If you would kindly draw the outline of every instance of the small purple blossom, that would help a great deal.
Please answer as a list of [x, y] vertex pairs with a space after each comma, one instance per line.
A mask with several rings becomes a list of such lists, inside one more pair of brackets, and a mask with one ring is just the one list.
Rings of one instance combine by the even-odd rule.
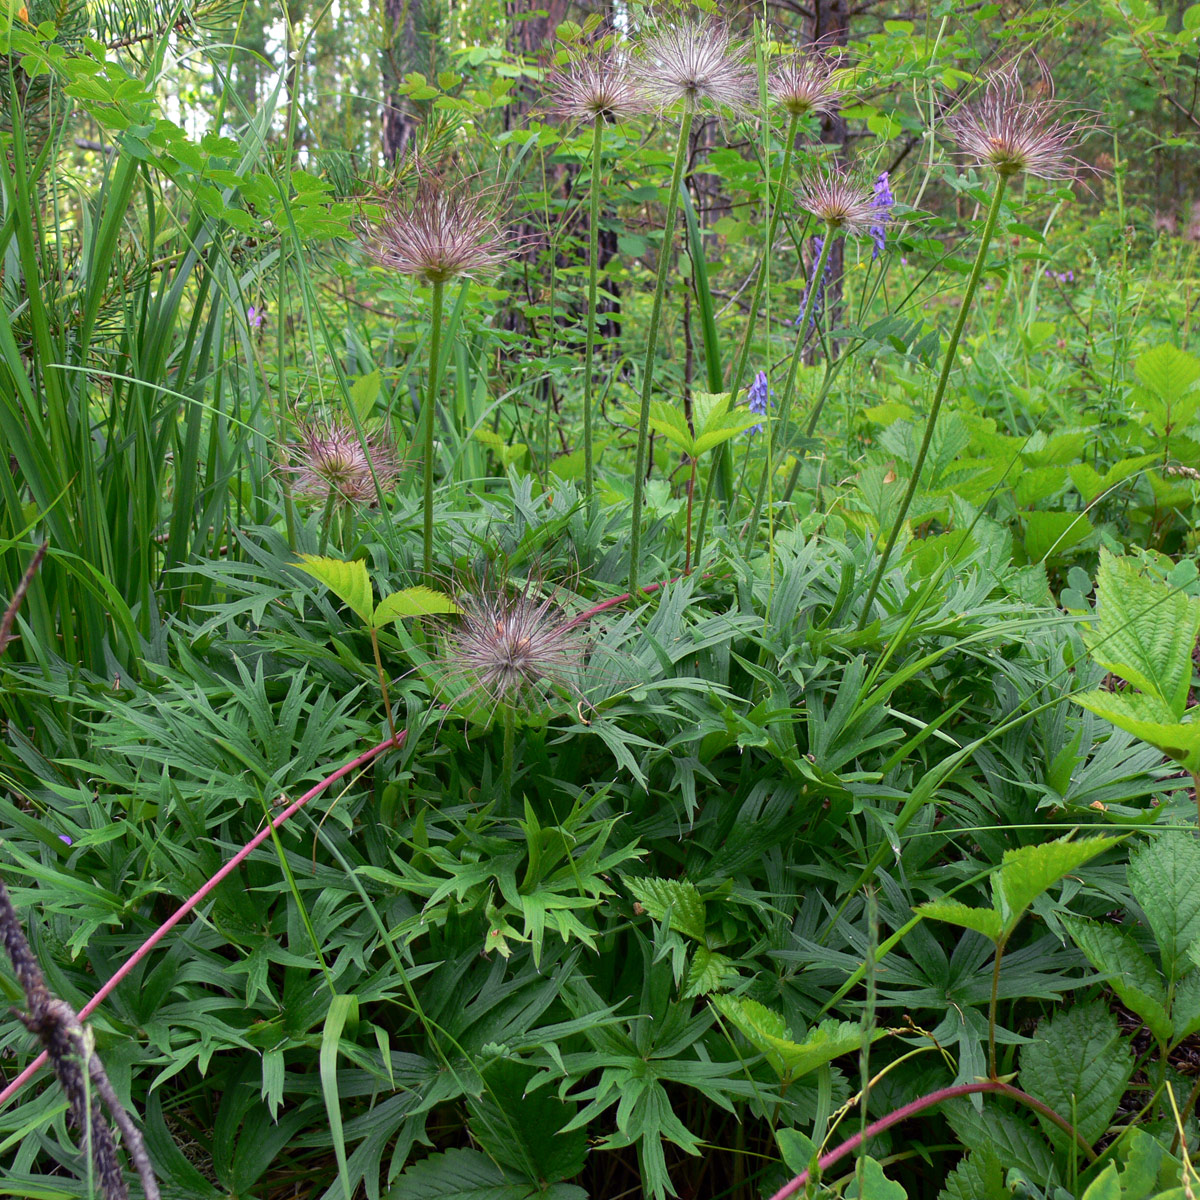
[[261, 329], [266, 312], [265, 307], [261, 309], [251, 304], [247, 310], [246, 318], [248, 326], [255, 329]]
[[882, 254], [886, 244], [886, 227], [890, 220], [895, 198], [890, 186], [889, 173], [885, 171], [878, 176], [874, 186], [874, 198], [873, 205], [876, 211], [875, 223], [869, 227], [869, 232], [874, 241], [872, 260], [876, 259]]
[[1075, 283], [1074, 271], [1069, 269], [1065, 272], [1057, 272], [1047, 268], [1044, 272], [1047, 278], [1051, 279], [1061, 284], [1066, 283]]
[[[818, 315], [822, 310], [825, 288], [832, 276], [832, 263], [827, 260], [822, 278], [810, 303], [810, 296], [813, 290], [813, 281], [811, 277], [802, 299], [800, 314], [794, 323], [795, 327], [799, 327], [803, 324], [807, 313], [809, 329], [814, 326]], [[819, 261], [824, 245], [824, 237], [815, 234], [811, 240], [814, 266]]]
[[[761, 416], [766, 415], [769, 407], [774, 407], [771, 397], [774, 393], [769, 384], [769, 380], [765, 371], [759, 371], [748, 390], [748, 408], [751, 413]], [[748, 432], [754, 435], [762, 431], [761, 423], [750, 428]]]
[[65, 834], [59, 834], [59, 839], [69, 846], [73, 844], [73, 841], [71, 837]]

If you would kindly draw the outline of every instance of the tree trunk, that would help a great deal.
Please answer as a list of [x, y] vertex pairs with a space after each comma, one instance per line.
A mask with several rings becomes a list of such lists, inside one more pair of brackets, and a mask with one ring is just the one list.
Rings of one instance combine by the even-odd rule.
[[385, 94], [381, 126], [381, 143], [385, 163], [391, 165], [401, 160], [414, 132], [416, 122], [407, 100], [398, 94], [398, 86], [405, 73], [414, 69], [417, 56], [417, 22], [420, 0], [384, 0], [384, 36], [381, 71]]

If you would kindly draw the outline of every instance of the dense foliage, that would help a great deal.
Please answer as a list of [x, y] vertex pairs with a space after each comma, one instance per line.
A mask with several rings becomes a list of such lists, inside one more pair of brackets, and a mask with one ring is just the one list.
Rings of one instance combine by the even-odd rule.
[[[17, 7], [0, 16], [0, 438], [0, 719], [0, 869], [50, 989], [84, 1015], [115, 1091], [141, 1126], [163, 1197], [370, 1200], [832, 1195], [879, 1200], [1183, 1200], [1200, 1187], [1200, 746], [1196, 648], [1200, 630], [1200, 359], [1193, 355], [1196, 6], [1161, 11], [1144, 0], [1049, 8], [867, 5], [832, 30], [780, 8], [720, 24], [696, 10], [413, 4], [357, 25], [350, 9]], [[0, 1024], [0, 1194], [47, 1200], [106, 1194], [60, 1091], [26, 1072], [39, 1047], [16, 1019]], [[0, 989], [18, 1007], [27, 997], [5, 961]]]

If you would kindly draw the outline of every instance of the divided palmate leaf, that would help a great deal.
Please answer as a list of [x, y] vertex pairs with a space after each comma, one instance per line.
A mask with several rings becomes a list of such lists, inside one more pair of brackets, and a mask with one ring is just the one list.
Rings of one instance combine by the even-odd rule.
[[1200, 629], [1200, 598], [1195, 600], [1141, 569], [1134, 561], [1102, 550], [1097, 579], [1098, 624], [1085, 634], [1085, 640], [1096, 662], [1144, 692], [1158, 696], [1176, 721], [1183, 715], [1192, 675], [1192, 654]]
[[1095, 837], [1073, 842], [1061, 840], [1005, 851], [1000, 869], [993, 877], [994, 905], [1003, 922], [1004, 933], [1010, 933], [1033, 900], [1066, 875], [1121, 840], [1114, 837]]
[[304, 554], [294, 566], [325, 585], [369, 626], [372, 622], [374, 611], [372, 586], [364, 563], [360, 560], [346, 561], [330, 557]]
[[577, 1186], [559, 1183], [544, 1188], [527, 1180], [514, 1182], [482, 1151], [464, 1148], [431, 1155], [411, 1165], [386, 1193], [386, 1200], [536, 1200], [587, 1200], [587, 1193]]

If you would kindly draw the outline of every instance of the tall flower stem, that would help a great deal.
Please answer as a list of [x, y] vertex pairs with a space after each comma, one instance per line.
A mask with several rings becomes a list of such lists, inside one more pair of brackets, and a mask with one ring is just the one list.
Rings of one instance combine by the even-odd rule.
[[998, 219], [1007, 183], [1007, 175], [998, 171], [996, 188], [983, 230], [980, 244], [959, 311], [953, 327], [922, 439], [909, 481], [858, 620], [858, 630], [865, 627], [892, 551], [905, 520], [920, 479], [922, 468], [927, 455], [963, 329], [986, 259], [987, 253]]
[[[834, 237], [833, 227], [827, 223], [821, 250], [809, 281], [787, 383], [779, 412], [778, 427], [782, 435], [785, 431], [795, 393], [797, 376], [812, 309], [820, 288], [823, 274], [829, 258]], [[773, 454], [768, 455], [746, 532], [745, 546], [748, 551], [752, 544], [764, 501], [768, 482], [774, 471]]]
[[596, 332], [599, 256], [600, 190], [604, 117], [597, 116], [593, 125], [593, 135], [590, 194], [588, 307], [585, 353], [584, 394], [584, 489], [589, 505], [594, 497], [593, 407], [594, 391], [593, 365]]
[[[731, 403], [736, 404], [742, 381], [745, 376], [760, 305], [769, 271], [769, 264], [784, 206], [781, 199], [772, 207], [763, 259], [759, 266], [747, 319], [746, 329], [730, 384]], [[705, 486], [695, 541], [697, 561], [701, 555], [708, 515], [714, 489], [718, 460], [714, 458]], [[780, 188], [786, 187], [789, 178], [800, 114], [792, 114], [789, 119], [785, 140], [784, 156], [779, 177]], [[757, 507], [761, 506], [761, 490]]]
[[503, 742], [501, 780], [501, 785], [503, 800], [512, 810], [516, 810], [512, 789], [514, 770], [515, 744], [515, 710], [511, 704], [505, 704], [503, 708]]
[[668, 268], [670, 263], [674, 227], [680, 187], [688, 151], [693, 111], [689, 105], [684, 111], [668, 196], [659, 260], [656, 287], [651, 313], [640, 405], [634, 482], [629, 580], [628, 591], [637, 595], [641, 547], [641, 514], [646, 470], [650, 404], [653, 391], [655, 357]]
[[435, 279], [432, 283], [432, 307], [428, 385], [423, 412], [424, 454], [423, 458], [424, 488], [423, 564], [426, 581], [429, 586], [435, 586], [433, 574], [433, 470], [435, 413], [439, 384], [444, 282]]

